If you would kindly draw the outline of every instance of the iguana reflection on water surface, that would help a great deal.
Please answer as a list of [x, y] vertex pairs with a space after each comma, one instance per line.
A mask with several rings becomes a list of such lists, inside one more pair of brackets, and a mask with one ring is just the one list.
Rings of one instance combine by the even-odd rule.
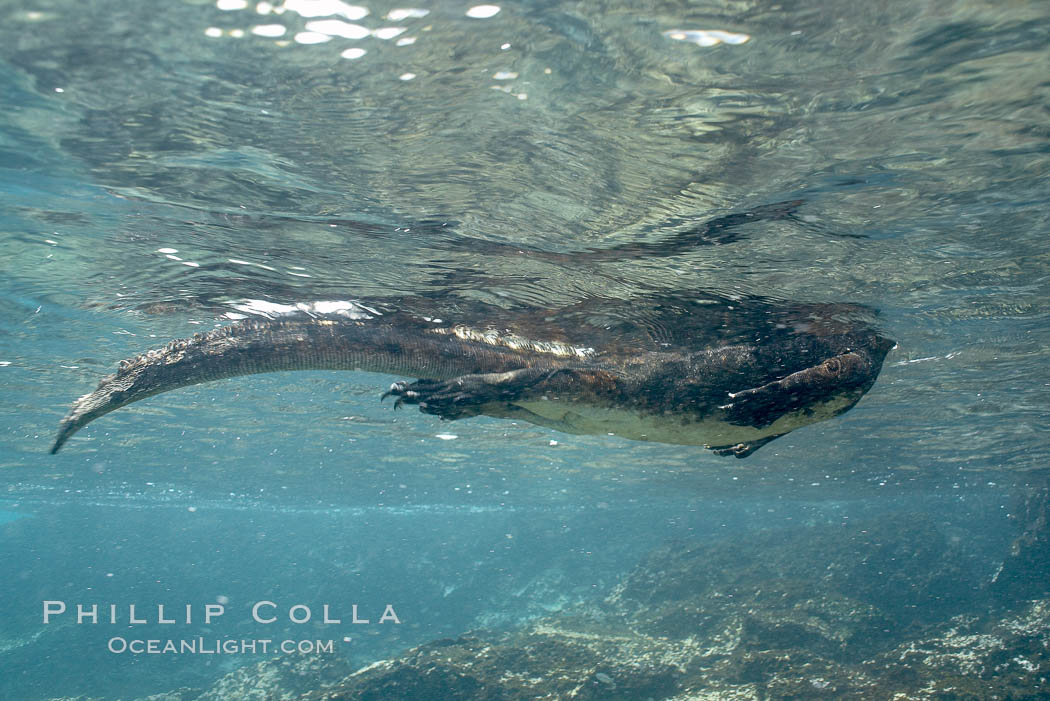
[[395, 407], [414, 403], [424, 412], [450, 420], [479, 415], [522, 420], [576, 434], [614, 434], [624, 438], [709, 447], [719, 454], [746, 457], [760, 446], [796, 428], [833, 417], [851, 408], [874, 383], [891, 343], [863, 319], [865, 309], [853, 305], [781, 304], [753, 298], [732, 299], [699, 292], [630, 300], [591, 298], [559, 310], [502, 308], [460, 298], [442, 303], [415, 297], [389, 301], [323, 302], [297, 305], [272, 318], [252, 318], [182, 340], [122, 362], [117, 373], [104, 378], [96, 390], [77, 400], [61, 424], [53, 454], [79, 429], [108, 412], [148, 396], [194, 384], [254, 373], [313, 369], [360, 370], [423, 378], [394, 384], [385, 395], [395, 397]]

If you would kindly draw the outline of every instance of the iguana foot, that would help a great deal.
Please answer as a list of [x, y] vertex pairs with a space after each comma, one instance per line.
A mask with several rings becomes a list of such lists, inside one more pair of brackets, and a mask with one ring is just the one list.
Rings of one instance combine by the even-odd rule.
[[540, 368], [525, 368], [501, 373], [468, 374], [446, 380], [435, 380], [423, 379], [412, 382], [395, 382], [382, 397], [395, 396], [395, 410], [403, 404], [417, 404], [421, 411], [450, 420], [480, 415], [484, 406], [492, 403], [514, 401], [539, 384], [563, 371]]
[[784, 434], [776, 434], [778, 435], [769, 436], [751, 441], [739, 443], [731, 446], [707, 446], [713, 453], [720, 456], [733, 456], [737, 458], [745, 458], [767, 443], [779, 437]]
[[399, 381], [392, 384], [389, 390], [382, 395], [381, 400], [389, 396], [396, 396], [394, 408], [398, 409], [404, 404], [417, 404], [422, 412], [438, 416], [450, 420], [480, 415], [480, 407], [488, 401], [485, 383], [482, 375], [467, 375], [448, 380], [429, 380], [423, 379], [412, 382]]

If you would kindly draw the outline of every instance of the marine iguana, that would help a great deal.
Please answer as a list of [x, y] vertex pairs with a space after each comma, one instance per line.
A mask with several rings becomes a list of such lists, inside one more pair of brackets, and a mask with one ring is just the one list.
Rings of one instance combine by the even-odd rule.
[[[796, 428], [833, 417], [851, 408], [873, 384], [892, 342], [882, 337], [868, 321], [867, 309], [853, 305], [783, 304], [756, 298], [730, 297], [698, 292], [626, 300], [594, 297], [559, 310], [496, 307], [463, 297], [436, 300], [421, 296], [388, 301], [321, 302], [291, 306], [275, 317], [246, 319], [121, 362], [117, 373], [103, 378], [97, 389], [77, 400], [63, 421], [51, 452], [55, 454], [76, 431], [104, 414], [148, 396], [197, 383], [262, 372], [320, 369], [362, 370], [419, 377], [415, 382], [396, 382], [382, 397], [395, 396], [394, 409], [408, 403], [446, 420], [482, 415], [520, 420], [576, 434], [614, 434], [631, 439], [710, 447], [717, 454], [744, 458], [768, 442]], [[699, 246], [732, 243], [739, 238], [738, 226], [751, 222], [793, 218], [800, 201], [788, 201], [713, 219], [652, 243], [638, 242], [566, 255], [461, 237], [451, 243], [501, 255], [518, 254], [561, 263], [672, 255]]]
[[394, 408], [408, 403], [446, 420], [482, 415], [520, 420], [576, 434], [614, 434], [631, 439], [710, 447], [716, 454], [745, 457], [766, 443], [798, 427], [836, 416], [852, 407], [873, 384], [892, 342], [855, 317], [863, 308], [849, 305], [780, 305], [756, 299], [735, 299], [699, 294], [692, 297], [661, 296], [646, 300], [592, 299], [555, 311], [541, 309], [509, 310], [461, 299], [452, 305], [470, 321], [468, 325], [425, 309], [434, 303], [420, 298], [401, 299], [395, 303], [325, 302], [298, 305], [272, 318], [250, 318], [181, 340], [122, 362], [117, 373], [103, 378], [97, 389], [77, 400], [63, 421], [51, 452], [56, 453], [77, 430], [110, 411], [155, 394], [198, 383], [263, 372], [320, 369], [362, 370], [423, 378], [412, 382], [395, 382], [382, 397], [395, 396]]

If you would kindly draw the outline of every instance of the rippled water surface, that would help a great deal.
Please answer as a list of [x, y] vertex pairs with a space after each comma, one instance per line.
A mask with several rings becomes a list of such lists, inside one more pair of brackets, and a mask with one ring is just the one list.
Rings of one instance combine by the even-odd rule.
[[[417, 622], [413, 634], [375, 633], [362, 659], [512, 615], [498, 587], [526, 587], [528, 571], [555, 560], [564, 578], [520, 605], [522, 618], [585, 596], [667, 537], [861, 513], [910, 509], [925, 495], [947, 514], [973, 507], [997, 524], [1013, 497], [1050, 460], [1050, 249], [1048, 235], [1050, 5], [1034, 2], [530, 2], [483, 6], [443, 1], [414, 8], [303, 0], [269, 4], [41, 0], [0, 4], [0, 229], [4, 275], [0, 283], [1, 531], [20, 578], [0, 607], [0, 665], [27, 669], [8, 691], [16, 698], [158, 692], [216, 671], [173, 664], [157, 686], [104, 653], [89, 684], [45, 682], [43, 668], [25, 664], [104, 644], [106, 633], [68, 637], [38, 625], [40, 600], [106, 595], [123, 603], [136, 590], [197, 601], [218, 596], [316, 598], [348, 572], [376, 590], [397, 579], [397, 596]], [[55, 427], [71, 402], [121, 359], [225, 322], [246, 299], [279, 303], [414, 296], [482, 301], [499, 307], [557, 309], [598, 296], [624, 301], [663, 294], [773, 299], [784, 303], [857, 303], [879, 310], [878, 326], [897, 343], [872, 391], [847, 415], [791, 433], [741, 462], [698, 449], [567, 434], [486, 417], [451, 423], [377, 402], [390, 376], [327, 372], [255, 376], [179, 390], [108, 416], [87, 428], [58, 456], [46, 455]], [[583, 256], [579, 253], [662, 239], [716, 217], [799, 199], [798, 217], [744, 225], [737, 240], [654, 256]], [[376, 546], [385, 532], [398, 534], [387, 556], [373, 550], [357, 559], [334, 544], [350, 535]], [[534, 544], [493, 565], [492, 552], [546, 522]], [[418, 561], [438, 549], [448, 561], [442, 572], [382, 563]], [[443, 590], [469, 582], [473, 598], [441, 606]], [[467, 576], [471, 567], [504, 569], [508, 579]], [[600, 551], [601, 562], [554, 555]], [[152, 518], [164, 535], [143, 539]], [[239, 554], [265, 564], [241, 567]]]

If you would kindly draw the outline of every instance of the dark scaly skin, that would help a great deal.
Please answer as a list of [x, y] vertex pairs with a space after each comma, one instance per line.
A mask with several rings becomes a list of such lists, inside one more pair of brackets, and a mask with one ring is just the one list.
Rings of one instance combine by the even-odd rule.
[[[560, 312], [487, 310], [504, 322], [499, 325], [483, 320], [470, 327], [405, 311], [356, 305], [340, 313], [304, 312], [272, 319], [250, 319], [170, 344], [121, 363], [117, 373], [103, 378], [97, 389], [77, 400], [63, 421], [51, 453], [55, 453], [81, 427], [111, 411], [144, 398], [181, 387], [248, 374], [297, 370], [362, 370], [425, 378], [412, 383], [398, 382], [385, 394], [448, 420], [481, 414], [520, 419], [576, 433], [601, 433], [575, 413], [612, 410], [670, 427], [671, 434], [624, 436], [673, 443], [706, 445], [704, 435], [689, 432], [711, 420], [721, 427], [739, 427], [755, 437], [737, 443], [708, 445], [717, 453], [742, 457], [793, 428], [847, 411], [873, 385], [891, 343], [866, 325], [839, 321], [843, 307], [831, 305], [782, 308], [736, 300], [719, 308], [686, 300], [662, 300], [634, 305], [643, 321], [626, 320], [609, 301], [584, 303]], [[573, 409], [561, 418], [535, 414], [550, 402]], [[730, 341], [706, 337], [726, 328], [745, 329]], [[726, 320], [727, 309], [738, 315]]]

